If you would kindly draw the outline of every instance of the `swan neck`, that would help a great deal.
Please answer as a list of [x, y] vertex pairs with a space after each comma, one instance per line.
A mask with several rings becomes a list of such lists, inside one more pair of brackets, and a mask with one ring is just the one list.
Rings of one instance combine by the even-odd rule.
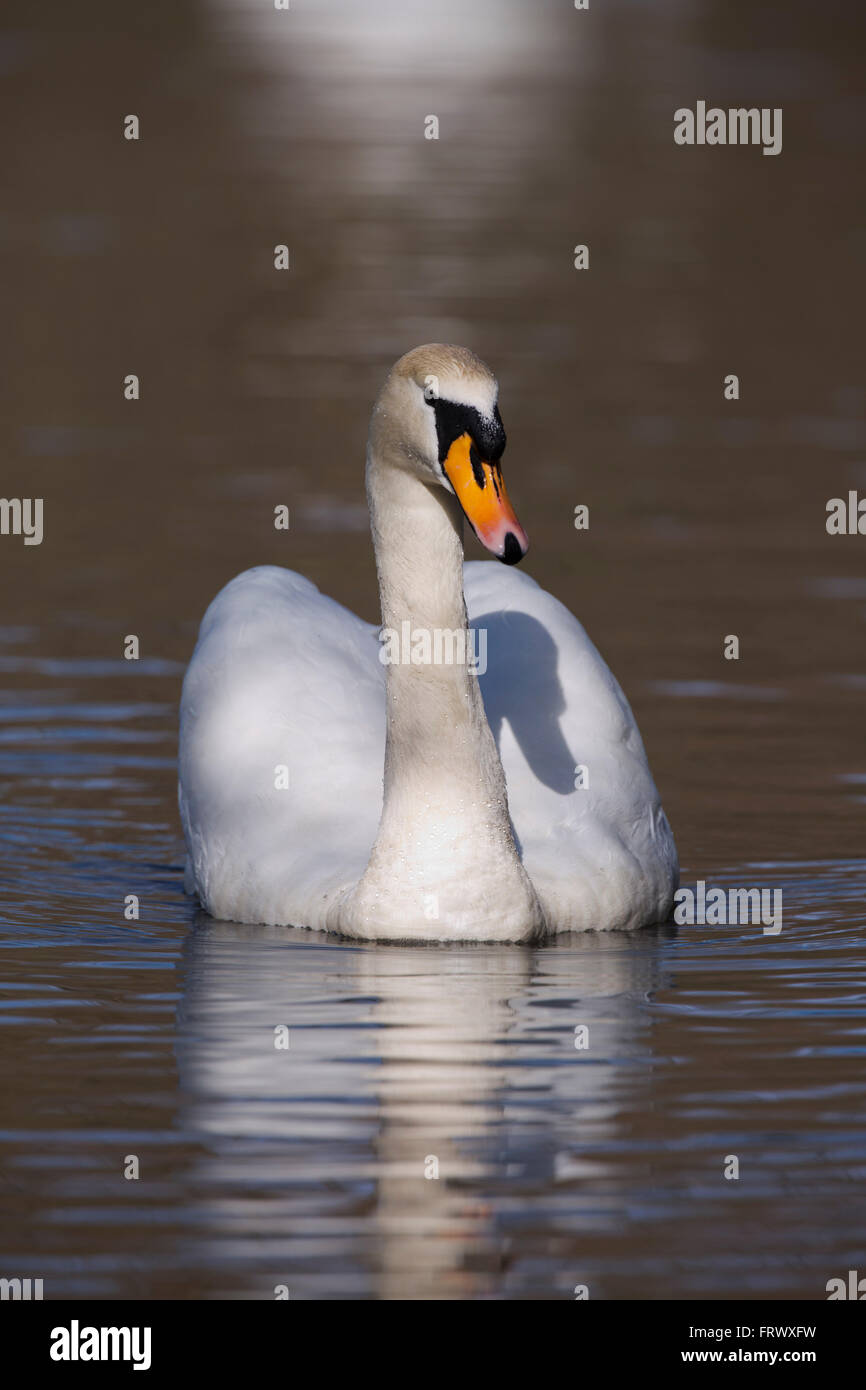
[[457, 936], [489, 933], [491, 918], [521, 938], [542, 920], [537, 899], [517, 853], [508, 807], [504, 774], [484, 708], [469, 635], [463, 588], [462, 514], [455, 497], [443, 488], [428, 486], [397, 460], [376, 453], [368, 449], [367, 484], [381, 601], [383, 647], [379, 654], [386, 669], [386, 737], [382, 815], [370, 860], [352, 901], [356, 925], [379, 920], [390, 902], [395, 934]]
[[396, 630], [408, 619], [417, 630], [433, 626], [466, 628], [466, 612], [463, 594], [463, 520], [456, 498], [441, 489], [433, 490], [404, 470], [372, 458], [368, 465], [368, 495], [379, 585], [382, 627]]
[[495, 804], [507, 819], [504, 777], [485, 713], [477, 677], [463, 591], [463, 551], [462, 516], [456, 498], [441, 488], [431, 488], [402, 467], [371, 453], [368, 462], [368, 493], [380, 591], [382, 623], [380, 658], [386, 669], [387, 718], [385, 774], [385, 813], [390, 795], [419, 798], [434, 778], [440, 804], [450, 810], [459, 802], [465, 806], [480, 800]]

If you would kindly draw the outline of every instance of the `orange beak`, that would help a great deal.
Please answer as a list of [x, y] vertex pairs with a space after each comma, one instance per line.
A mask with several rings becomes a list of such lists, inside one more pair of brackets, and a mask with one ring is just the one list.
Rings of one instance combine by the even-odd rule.
[[443, 463], [445, 473], [476, 536], [489, 551], [506, 564], [517, 564], [527, 553], [529, 540], [518, 520], [508, 497], [498, 462], [490, 464], [481, 459], [469, 434], [465, 433], [454, 440]]

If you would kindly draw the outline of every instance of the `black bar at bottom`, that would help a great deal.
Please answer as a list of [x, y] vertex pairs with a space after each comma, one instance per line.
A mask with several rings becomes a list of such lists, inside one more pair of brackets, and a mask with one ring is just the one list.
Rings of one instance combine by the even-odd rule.
[[[454, 1377], [456, 1359], [465, 1371], [468, 1351], [482, 1360], [488, 1380], [493, 1359], [514, 1354], [515, 1337], [524, 1338], [543, 1328], [566, 1340], [556, 1348], [560, 1358], [570, 1345], [575, 1371], [603, 1364], [611, 1373], [632, 1369], [647, 1373], [707, 1367], [800, 1366], [827, 1375], [857, 1366], [866, 1323], [866, 1310], [841, 1302], [700, 1301], [692, 1302], [578, 1302], [544, 1313], [537, 1301], [523, 1301], [519, 1311], [509, 1302], [508, 1323], [499, 1325], [494, 1301], [471, 1302], [451, 1325], [444, 1306], [401, 1303], [397, 1309], [363, 1303], [288, 1301], [192, 1302], [60, 1301], [0, 1303], [4, 1363], [15, 1363], [19, 1378], [32, 1372], [56, 1378], [95, 1377], [104, 1369], [139, 1380], [182, 1372], [265, 1374], [298, 1374], [297, 1354], [303, 1353], [309, 1378], [309, 1355], [322, 1357], [319, 1373], [334, 1376], [335, 1350], [343, 1352], [349, 1373], [413, 1378], [421, 1368], [428, 1377], [439, 1353], [446, 1376]], [[382, 1335], [398, 1335], [401, 1348], [395, 1365]], [[406, 1333], [413, 1334], [422, 1365], [407, 1356]], [[551, 1348], [521, 1341], [524, 1352], [532, 1358]], [[448, 1341], [452, 1326], [460, 1332], [459, 1344]]]

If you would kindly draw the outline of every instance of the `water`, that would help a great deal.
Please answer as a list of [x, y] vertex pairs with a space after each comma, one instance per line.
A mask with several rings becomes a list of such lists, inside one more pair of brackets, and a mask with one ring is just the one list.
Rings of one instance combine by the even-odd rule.
[[[823, 1297], [827, 1279], [866, 1267], [863, 906], [866, 788], [863, 540], [826, 536], [825, 501], [866, 485], [862, 336], [854, 306], [864, 276], [859, 211], [863, 15], [835, 4], [817, 35], [809, 4], [765, 5], [744, 30], [729, 6], [684, 1], [573, 12], [560, 5], [477, 4], [461, 30], [456, 6], [395, 6], [294, 5], [288, 16], [238, 4], [94, 4], [18, 9], [0, 40], [14, 157], [0, 235], [11, 270], [2, 354], [4, 494], [45, 497], [45, 543], [0, 539], [5, 604], [0, 639], [0, 834], [2, 841], [0, 1274], [44, 1278], [46, 1296], [271, 1298], [280, 1283], [296, 1298], [569, 1298], [584, 1283], [593, 1298]], [[361, 479], [367, 413], [386, 366], [405, 348], [436, 337], [468, 342], [500, 373], [509, 489], [533, 539], [529, 571], [577, 611], [631, 697], [682, 855], [683, 882], [783, 889], [784, 928], [664, 926], [638, 934], [563, 938], [543, 948], [371, 948], [312, 934], [211, 922], [183, 893], [175, 788], [176, 711], [182, 675], [204, 607], [223, 582], [251, 563], [287, 563], [372, 620], [377, 601]], [[785, 108], [785, 151], [676, 149], [670, 137], [675, 106], [729, 99]], [[143, 119], [137, 146], [118, 133], [128, 110]], [[273, 245], [291, 246], [289, 276], [272, 271]], [[572, 270], [572, 246], [590, 244], [591, 271]], [[122, 378], [140, 373], [141, 401], [123, 401]], [[742, 400], [724, 402], [721, 380], [738, 372]], [[288, 534], [271, 526], [278, 503], [293, 509]], [[439, 113], [441, 140], [422, 140], [427, 114]], [[591, 506], [589, 532], [572, 527], [576, 504]], [[121, 657], [129, 633], [140, 636], [141, 661]], [[742, 642], [737, 664], [721, 655], [730, 633]]]

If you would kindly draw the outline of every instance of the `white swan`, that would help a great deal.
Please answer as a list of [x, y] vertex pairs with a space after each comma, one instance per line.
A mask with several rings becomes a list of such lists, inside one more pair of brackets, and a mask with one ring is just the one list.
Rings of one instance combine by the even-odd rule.
[[[636, 927], [667, 918], [678, 879], [677, 853], [630, 709], [614, 677], [571, 612], [522, 573], [491, 563], [463, 563], [463, 514], [487, 548], [508, 566], [524, 556], [528, 542], [505, 493], [499, 462], [505, 442], [493, 374], [466, 348], [429, 344], [407, 354], [392, 368], [373, 410], [367, 454], [367, 486], [385, 637], [293, 572], [270, 566], [246, 571], [228, 584], [207, 609], [184, 684], [181, 710], [179, 801], [188, 854], [186, 884], [213, 916], [240, 921], [319, 928], [367, 939], [525, 941], [560, 931]], [[475, 648], [478, 674], [461, 658]]]

